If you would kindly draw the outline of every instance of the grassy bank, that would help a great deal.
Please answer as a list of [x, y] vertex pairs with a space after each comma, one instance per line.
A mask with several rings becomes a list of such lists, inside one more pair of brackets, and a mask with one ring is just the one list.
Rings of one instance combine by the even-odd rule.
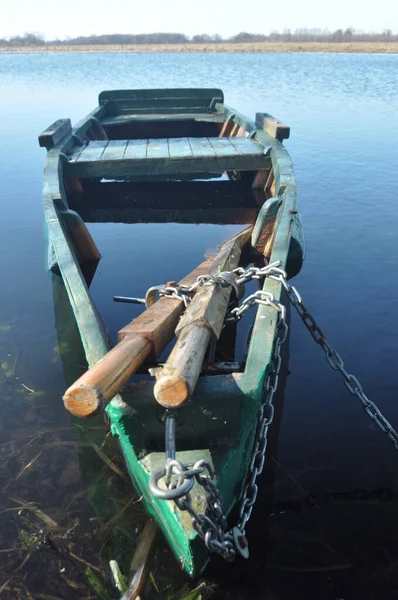
[[206, 44], [184, 44], [124, 45], [65, 45], [21, 46], [0, 46], [0, 52], [11, 52], [15, 53], [32, 52], [118, 52], [151, 53], [161, 52], [178, 53], [184, 52], [189, 53], [225, 52], [230, 53], [268, 53], [307, 52], [348, 53], [398, 53], [398, 42], [355, 42], [339, 43], [317, 42], [288, 43], [282, 42], [263, 42], [259, 43], [228, 43]]

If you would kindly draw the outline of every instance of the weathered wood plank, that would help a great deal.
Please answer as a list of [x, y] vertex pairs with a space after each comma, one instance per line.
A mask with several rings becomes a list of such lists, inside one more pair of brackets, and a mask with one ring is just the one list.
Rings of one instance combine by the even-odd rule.
[[70, 119], [60, 119], [56, 121], [40, 134], [38, 139], [40, 147], [45, 147], [49, 150], [58, 144], [66, 135], [72, 131], [71, 123]]
[[248, 135], [253, 132], [256, 128], [254, 122], [245, 116], [231, 108], [222, 103], [216, 103], [215, 108], [220, 114], [224, 114], [227, 118], [232, 115], [234, 122], [240, 126], [238, 133], [239, 136], [244, 135], [246, 131]]
[[237, 136], [246, 137], [249, 135], [249, 134], [245, 127], [243, 126], [238, 126]]
[[224, 137], [229, 136], [231, 132], [234, 127], [233, 115], [230, 115], [224, 122], [222, 127], [220, 131], [219, 137]]
[[107, 108], [104, 106], [98, 106], [92, 111], [77, 123], [74, 125], [72, 132], [80, 137], [84, 136], [88, 129], [90, 129], [93, 125], [92, 117], [101, 121], [105, 117], [107, 116]]
[[183, 113], [181, 112], [173, 114], [173, 113], [166, 114], [153, 112], [144, 114], [132, 114], [127, 113], [106, 117], [101, 121], [105, 125], [111, 125], [126, 124], [139, 121], [190, 121], [212, 123], [223, 123], [225, 119], [223, 115], [208, 113]]
[[275, 225], [278, 212], [282, 204], [282, 200], [279, 198], [274, 198], [266, 201], [259, 211], [252, 235], [251, 240], [251, 244], [255, 249], [266, 257], [269, 258], [272, 249], [272, 245], [275, 232]]
[[148, 141], [145, 139], [139, 139], [133, 140], [133, 139], [128, 141], [124, 156], [124, 159], [142, 159], [146, 157], [147, 153], [147, 145]]
[[196, 138], [190, 137], [188, 139], [194, 156], [197, 157], [215, 156], [216, 154], [214, 149], [207, 138], [203, 137], [204, 138]]
[[[63, 398], [66, 408], [74, 415], [84, 417], [104, 409], [111, 399], [123, 386], [142, 363], [151, 355], [154, 359], [173, 337], [175, 328], [184, 308], [183, 302], [178, 299], [161, 298], [119, 332], [119, 343], [89, 370], [82, 375], [65, 393]], [[181, 281], [182, 285], [189, 285], [196, 281], [197, 277], [210, 269], [212, 262], [210, 257]]]
[[89, 133], [89, 135], [90, 139], [95, 140], [107, 140], [108, 136], [102, 123], [99, 119], [94, 116], [91, 117], [92, 127]]
[[219, 156], [234, 156], [239, 154], [238, 150], [230, 143], [229, 138], [223, 138], [208, 138], [209, 141], [215, 152]]
[[80, 263], [87, 260], [91, 260], [98, 261], [101, 257], [96, 245], [80, 215], [76, 212], [69, 209], [63, 211], [59, 211], [59, 218], [62, 219], [62, 225], [66, 227], [68, 231], [70, 241], [75, 251], [75, 253]]
[[223, 93], [221, 89], [217, 88], [148, 88], [146, 89], [131, 89], [109, 90], [102, 91], [99, 95], [99, 101], [100, 105], [104, 101], [122, 97], [135, 99], [144, 98], [157, 99], [166, 98], [189, 97], [199, 97], [197, 98], [208, 97], [210, 98], [217, 97], [223, 98]]
[[267, 197], [275, 197], [276, 185], [275, 176], [275, 172], [272, 168], [269, 173], [265, 184], [264, 191]]
[[269, 172], [266, 170], [261, 170], [256, 173], [252, 183], [252, 188], [255, 190], [260, 190], [265, 191], [265, 187], [269, 176]]
[[66, 135], [59, 146], [59, 148], [64, 154], [68, 155], [70, 154], [76, 157], [85, 146], [76, 146], [76, 141], [73, 135], [83, 139], [87, 135], [87, 131], [93, 126], [93, 119], [102, 119], [102, 117], [106, 115], [107, 111], [105, 105], [100, 107], [97, 107], [77, 123], [72, 129], [71, 136]]
[[110, 113], [119, 115], [128, 114], [135, 114], [144, 116], [148, 114], [153, 114], [155, 111], [161, 114], [170, 115], [178, 115], [183, 111], [187, 114], [197, 114], [210, 115], [215, 114], [210, 108], [194, 107], [178, 107], [180, 106], [172, 107], [164, 107], [132, 108], [128, 106], [119, 106], [112, 103], [108, 105]]
[[149, 139], [147, 145], [147, 159], [164, 158], [166, 159], [169, 158], [169, 147], [167, 138], [159, 139]]
[[[207, 347], [211, 339], [218, 339], [220, 335], [231, 292], [231, 287], [224, 287], [219, 285], [203, 286], [197, 291], [178, 324], [176, 331], [178, 339], [163, 368], [158, 375], [154, 391], [156, 399], [161, 405], [169, 408], [179, 406], [187, 402], [191, 398], [199, 376]], [[238, 266], [242, 249], [251, 234], [253, 228], [249, 227], [223, 244], [214, 260], [209, 274], [216, 275], [225, 270], [231, 270]]]
[[139, 599], [144, 592], [149, 570], [150, 557], [154, 555], [154, 544], [158, 528], [156, 522], [151, 519], [149, 519], [138, 539], [137, 545], [135, 550], [131, 564], [130, 569], [134, 574], [129, 584], [128, 588], [123, 595], [120, 600], [133, 600], [134, 598]]
[[[296, 216], [296, 193], [295, 180], [292, 162], [287, 151], [279, 141], [273, 139], [268, 133], [259, 130], [256, 137], [261, 143], [272, 147], [271, 154], [272, 165], [275, 176], [275, 195], [281, 197], [282, 205], [279, 211], [275, 237], [269, 262], [281, 261], [282, 268], [285, 269], [289, 252], [294, 220]], [[240, 381], [240, 388], [245, 394], [250, 394], [258, 406], [262, 400], [264, 387], [273, 350], [278, 321], [276, 310], [269, 306], [260, 306], [257, 311], [244, 374]], [[280, 282], [266, 277], [263, 289], [273, 294], [276, 299], [280, 301], [283, 289]]]
[[[63, 171], [65, 160], [61, 153], [63, 146], [50, 149], [47, 153], [45, 163], [43, 183], [43, 202], [45, 206], [47, 200], [54, 202], [55, 197], [59, 203], [58, 206], [65, 208], [69, 208], [65, 189]], [[69, 137], [65, 145], [72, 141]]]
[[76, 162], [83, 150], [86, 146], [86, 144], [84, 144], [80, 146], [79, 145], [75, 145], [68, 151], [67, 155], [70, 162]]
[[230, 138], [235, 137], [237, 136], [239, 131], [240, 127], [237, 123], [235, 123], [232, 128], [229, 135]]
[[142, 175], [154, 176], [171, 175], [176, 174], [181, 175], [189, 173], [221, 173], [226, 170], [249, 171], [255, 171], [268, 168], [271, 163], [270, 157], [261, 154], [249, 155], [219, 156], [197, 156], [190, 158], [176, 158], [172, 160], [163, 158], [140, 159], [130, 160], [127, 154], [128, 147], [123, 160], [115, 161], [96, 160], [85, 162], [81, 159], [67, 163], [65, 169], [67, 177], [78, 177], [82, 178], [91, 177], [118, 178], [144, 176]]
[[99, 94], [99, 104], [102, 105], [107, 102], [123, 99], [138, 100], [143, 100], [147, 99], [151, 101], [160, 103], [164, 100], [177, 99], [182, 102], [185, 99], [191, 99], [193, 98], [205, 100], [210, 104], [214, 99], [218, 102], [223, 102], [224, 98], [222, 90], [215, 88], [171, 88], [167, 89], [161, 88], [162, 89], [122, 90], [108, 90], [104, 91]]
[[81, 149], [77, 146], [69, 157], [69, 163], [77, 162], [86, 163], [100, 161], [101, 163], [109, 160], [138, 159], [144, 158], [151, 159], [167, 159], [171, 157], [181, 159], [185, 158], [189, 159], [206, 157], [223, 158], [231, 156], [243, 158], [252, 155], [262, 156], [264, 148], [248, 138], [193, 138], [164, 138], [144, 140], [97, 140], [89, 142]]
[[168, 142], [169, 144], [169, 150], [170, 158], [174, 158], [193, 157], [193, 152], [191, 146], [187, 137], [182, 138], [169, 138]]
[[76, 152], [79, 152], [75, 159], [75, 149], [69, 159], [70, 162], [91, 162], [98, 161], [101, 157], [109, 142], [106, 140], [91, 141], [80, 151], [79, 147], [76, 147]]
[[101, 160], [119, 160], [123, 159], [125, 150], [127, 146], [128, 140], [110, 140], [107, 145], [101, 156]]
[[231, 143], [238, 153], [243, 154], [262, 154], [265, 149], [253, 140], [249, 138], [242, 136], [238, 137], [232, 137], [228, 138], [230, 143]]
[[89, 370], [84, 373], [74, 384], [67, 389], [63, 397], [65, 408], [75, 416], [86, 417], [96, 413], [104, 409], [112, 398], [116, 395], [126, 381], [145, 360], [151, 352], [152, 344], [150, 340], [139, 336], [133, 339], [128, 337], [111, 350]]
[[255, 123], [258, 128], [262, 129], [274, 138], [280, 140], [289, 138], [290, 134], [290, 127], [284, 124], [277, 119], [270, 115], [266, 113], [256, 113]]
[[190, 109], [190, 110], [194, 109], [198, 112], [209, 111], [211, 99], [207, 98], [182, 98], [140, 99], [120, 98], [118, 99], [113, 99], [110, 103], [111, 110], [117, 112], [128, 109], [132, 112], [139, 111], [147, 112], [151, 111], [155, 108], [159, 111], [178, 109], [181, 110]]
[[[95, 364], [109, 349], [106, 334], [100, 320], [95, 306], [88, 292], [86, 283], [81, 271], [70, 243], [60, 223], [59, 217], [52, 198], [44, 198], [44, 209], [57, 262], [74, 312], [89, 365]], [[55, 171], [52, 176], [58, 178]]]

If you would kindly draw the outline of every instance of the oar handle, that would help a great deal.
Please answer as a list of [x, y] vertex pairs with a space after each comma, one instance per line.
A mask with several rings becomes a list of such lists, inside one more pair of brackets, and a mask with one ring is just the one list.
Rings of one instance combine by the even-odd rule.
[[[219, 339], [231, 293], [231, 287], [224, 287], [216, 285], [201, 288], [196, 294], [186, 310], [176, 329], [177, 341], [163, 368], [157, 375], [157, 381], [154, 388], [155, 397], [158, 403], [165, 407], [174, 408], [183, 405], [191, 398], [199, 377], [207, 348], [211, 339]], [[226, 270], [233, 270], [239, 263], [242, 248], [248, 239], [252, 231], [251, 226], [235, 236], [221, 246], [220, 251], [213, 263], [210, 275], [218, 275]]]
[[[184, 309], [184, 304], [182, 300], [175, 298], [161, 298], [139, 316], [119, 331], [119, 343], [67, 390], [63, 398], [66, 408], [74, 415], [84, 417], [100, 412], [121, 389], [138, 368], [151, 354], [153, 358], [159, 355], [172, 338], [176, 327]], [[191, 285], [196, 281], [198, 276], [208, 273], [214, 257], [210, 257], [180, 281], [181, 285]]]
[[176, 408], [184, 404], [190, 399], [198, 381], [207, 347], [213, 335], [212, 329], [202, 325], [183, 330], [179, 338], [167, 360], [155, 385], [154, 390], [155, 397], [159, 404], [168, 408]]
[[63, 398], [65, 406], [74, 416], [85, 417], [97, 413], [104, 409], [110, 401], [148, 356], [152, 349], [152, 342], [144, 337], [126, 337], [101, 359], [89, 370], [84, 373], [66, 392]]

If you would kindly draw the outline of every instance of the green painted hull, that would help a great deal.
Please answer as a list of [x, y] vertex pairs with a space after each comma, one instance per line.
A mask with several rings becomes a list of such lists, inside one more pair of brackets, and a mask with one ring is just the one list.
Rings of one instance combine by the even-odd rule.
[[[224, 105], [220, 90], [148, 91], [133, 93], [121, 102], [119, 92], [100, 94], [100, 106], [71, 130], [67, 123], [62, 123], [62, 132], [40, 142], [48, 148], [44, 179], [43, 200], [50, 237], [50, 268], [60, 270], [76, 320], [89, 368], [109, 351], [109, 342], [102, 323], [88, 289], [88, 282], [73, 241], [73, 231], [80, 223], [80, 216], [70, 208], [70, 196], [63, 179], [73, 178], [67, 156], [76, 151], [76, 145], [88, 135], [91, 139], [102, 131], [116, 138], [118, 129], [125, 127], [128, 134], [148, 125], [149, 137], [155, 126], [161, 128], [174, 127], [191, 135], [200, 135], [200, 127], [206, 127], [206, 133], [219, 130], [227, 121], [256, 139], [256, 143], [265, 148], [273, 176], [273, 196], [280, 201], [276, 217], [275, 235], [270, 262], [279, 261], [291, 277], [301, 269], [304, 251], [301, 223], [296, 205], [296, 186], [291, 160], [283, 144], [257, 125]], [[257, 420], [263, 397], [268, 368], [275, 341], [277, 318], [275, 308], [260, 305], [255, 315], [247, 357], [241, 372], [200, 377], [192, 402], [180, 411], [181, 426], [177, 427], [177, 459], [188, 460], [207, 458], [215, 467], [217, 486], [222, 495], [224, 511], [229, 514], [241, 497], [250, 460]], [[153, 381], [146, 380], [127, 386], [107, 407], [112, 433], [118, 438], [129, 474], [148, 511], [157, 521], [182, 567], [193, 577], [204, 569], [209, 557], [203, 542], [194, 530], [186, 513], [181, 513], [173, 503], [155, 498], [148, 490], [149, 475], [164, 463], [163, 445], [164, 433], [159, 417], [159, 408], [153, 398]], [[281, 283], [267, 278], [263, 289], [273, 294], [277, 300], [282, 300]], [[199, 508], [204, 507], [203, 491], [196, 484], [192, 492], [193, 502]], [[90, 178], [99, 165], [89, 166], [86, 174], [80, 165], [79, 176]], [[185, 106], [179, 106], [174, 97], [179, 94], [196, 98], [183, 101]], [[127, 172], [131, 165], [120, 162], [117, 172]], [[145, 182], [145, 164], [140, 164], [139, 179]], [[169, 167], [167, 161], [162, 167], [166, 181]], [[160, 92], [166, 92], [164, 100], [159, 100]], [[197, 160], [194, 168], [202, 168]]]

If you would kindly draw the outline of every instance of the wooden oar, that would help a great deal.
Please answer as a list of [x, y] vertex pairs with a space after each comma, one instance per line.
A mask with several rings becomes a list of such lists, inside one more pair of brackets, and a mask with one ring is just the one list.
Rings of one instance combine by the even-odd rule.
[[[118, 332], [119, 343], [90, 369], [83, 374], [65, 393], [63, 398], [65, 406], [72, 414], [81, 417], [85, 417], [103, 410], [112, 398], [116, 395], [142, 363], [151, 355], [155, 359], [174, 336], [174, 330], [184, 309], [183, 300], [171, 298], [161, 298], [138, 317]], [[181, 285], [190, 286], [196, 281], [198, 276], [207, 274], [216, 257], [210, 257], [202, 263], [193, 271], [180, 281]]]
[[[206, 350], [211, 339], [218, 339], [221, 333], [223, 324], [231, 293], [231, 286], [225, 287], [217, 285], [205, 286], [197, 292], [185, 312], [176, 329], [177, 341], [163, 368], [159, 373], [154, 389], [156, 400], [162, 405], [169, 408], [180, 406], [189, 400], [196, 385], [201, 369]], [[226, 270], [232, 270], [238, 266], [242, 249], [252, 233], [252, 227], [249, 227], [226, 242], [220, 247], [220, 251], [211, 268], [210, 273], [216, 275]]]

